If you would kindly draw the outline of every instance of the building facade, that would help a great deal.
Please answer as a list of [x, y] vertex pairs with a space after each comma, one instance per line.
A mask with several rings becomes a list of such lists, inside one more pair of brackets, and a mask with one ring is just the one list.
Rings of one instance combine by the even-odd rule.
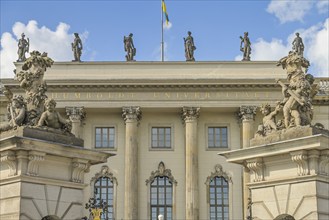
[[[286, 79], [286, 73], [273, 62], [251, 62], [68, 62], [57, 62], [44, 74], [48, 87], [47, 96], [56, 100], [58, 110], [72, 121], [73, 133], [84, 140], [84, 147], [88, 149], [116, 154], [108, 162], [93, 166], [85, 176], [84, 203], [90, 198], [98, 198], [108, 202], [109, 208], [104, 219], [155, 219], [161, 214], [167, 219], [242, 219], [246, 217], [248, 193], [246, 186], [248, 179], [242, 167], [235, 164], [228, 163], [224, 157], [218, 156], [218, 153], [249, 147], [249, 142], [263, 118], [258, 107], [265, 102], [273, 106], [282, 99], [281, 87], [276, 83], [277, 79]], [[319, 88], [319, 92], [314, 99], [314, 113], [313, 124], [320, 123], [329, 128], [329, 116], [328, 78], [316, 78]], [[17, 82], [12, 79], [4, 79], [1, 112], [4, 121], [6, 104], [11, 94], [23, 93]], [[21, 69], [21, 63], [16, 63], [17, 70]], [[88, 216], [88, 209], [84, 214]]]

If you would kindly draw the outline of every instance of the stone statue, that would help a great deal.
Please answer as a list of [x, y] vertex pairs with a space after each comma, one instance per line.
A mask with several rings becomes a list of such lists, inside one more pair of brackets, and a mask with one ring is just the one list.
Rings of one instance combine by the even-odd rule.
[[195, 61], [194, 54], [194, 50], [196, 50], [196, 48], [194, 44], [194, 40], [192, 36], [191, 37], [191, 33], [192, 32], [188, 31], [188, 36], [186, 38], [182, 38], [184, 39], [185, 53], [186, 61]]
[[262, 113], [264, 116], [262, 122], [263, 120], [263, 124], [259, 125], [256, 134], [257, 134], [261, 136], [265, 136], [272, 132], [272, 131], [276, 131], [278, 128], [277, 124], [276, 123], [276, 115], [282, 110], [282, 106], [278, 103], [274, 111], [271, 112], [271, 107], [270, 105], [266, 103], [267, 104], [263, 104], [260, 109]]
[[26, 113], [26, 108], [23, 96], [19, 95], [14, 95], [12, 99], [12, 102], [7, 106], [8, 116], [9, 122], [7, 123], [2, 124], [0, 127], [0, 132], [6, 131], [8, 130], [17, 128], [19, 126], [23, 125], [25, 119]]
[[298, 54], [299, 55], [303, 57], [304, 47], [304, 45], [302, 39], [299, 35], [299, 33], [296, 33], [296, 36], [292, 43], [293, 47], [292, 46], [292, 50]]
[[25, 53], [28, 53], [29, 51], [30, 42], [29, 44], [29, 38], [25, 39], [25, 34], [23, 33], [22, 32], [21, 39], [19, 39], [18, 44], [18, 58], [17, 62], [24, 62], [26, 60]]
[[49, 68], [53, 64], [53, 60], [47, 56], [47, 52], [42, 54], [38, 51], [34, 51], [30, 53], [31, 57], [27, 58], [22, 67], [22, 71], [16, 73], [15, 79], [19, 81], [20, 87], [25, 90], [25, 94], [26, 110], [27, 110], [26, 117], [26, 125], [30, 125], [32, 126], [36, 125], [40, 116], [44, 109], [44, 101], [47, 97], [45, 93], [46, 93], [47, 89], [47, 85], [43, 78], [45, 72], [48, 66]]
[[158, 216], [158, 220], [164, 220], [164, 216], [161, 214], [159, 215]]
[[136, 48], [134, 47], [133, 38], [132, 39], [133, 35], [134, 34], [130, 33], [129, 36], [124, 36], [124, 48], [127, 53], [126, 56], [126, 61], [136, 61], [133, 59], [136, 54]]
[[74, 54], [74, 60], [71, 61], [76, 61], [81, 62], [81, 59], [80, 59], [82, 52], [83, 47], [82, 42], [80, 38], [78, 33], [74, 33], [75, 37], [74, 42], [70, 44], [72, 45], [72, 50]]
[[287, 78], [289, 85], [287, 86], [279, 80], [277, 81], [282, 87], [282, 92], [285, 98], [281, 101], [281, 105], [283, 105], [284, 124], [286, 128], [297, 126], [301, 126], [310, 125], [312, 118], [313, 114], [312, 99], [315, 94], [314, 89], [311, 84], [313, 83], [313, 78], [310, 74], [306, 75], [303, 70], [304, 67], [306, 69], [310, 66], [309, 61], [304, 58], [296, 52], [289, 52], [288, 56], [281, 59], [277, 64], [280, 65], [287, 70]]
[[63, 118], [60, 114], [60, 113], [55, 110], [56, 105], [56, 101], [54, 99], [50, 98], [51, 99], [46, 99], [45, 104], [46, 111], [43, 112], [38, 122], [38, 127], [45, 126], [50, 128], [59, 129], [70, 132], [71, 128], [70, 121]]
[[242, 61], [250, 61], [251, 47], [251, 43], [248, 36], [248, 32], [244, 32], [244, 37], [240, 36], [241, 41], [240, 46], [240, 51], [243, 52], [243, 57]]

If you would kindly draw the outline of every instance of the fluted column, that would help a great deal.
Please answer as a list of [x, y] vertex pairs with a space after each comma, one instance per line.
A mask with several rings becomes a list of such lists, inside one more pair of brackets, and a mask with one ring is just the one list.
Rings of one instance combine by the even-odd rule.
[[81, 138], [82, 138], [82, 122], [85, 118], [86, 114], [84, 107], [66, 107], [66, 112], [69, 117], [69, 118], [72, 123], [72, 128], [71, 133], [73, 133], [76, 137]]
[[128, 220], [138, 219], [138, 125], [141, 118], [141, 112], [140, 107], [129, 106], [131, 107], [123, 107], [122, 112], [122, 116], [126, 124], [125, 153], [125, 189], [124, 206], [125, 204], [124, 219]]
[[[242, 122], [242, 148], [246, 148], [250, 147], [250, 139], [253, 137], [254, 133], [253, 124], [255, 115], [256, 115], [257, 106], [241, 106], [238, 113], [239, 117], [239, 118]], [[249, 189], [247, 185], [250, 181], [250, 171], [246, 164], [244, 169], [243, 178], [243, 204], [244, 210], [243, 208], [244, 219], [246, 219], [248, 214], [247, 212], [248, 208], [248, 199], [250, 196]]]
[[182, 114], [182, 118], [185, 125], [185, 136], [186, 144], [185, 142], [186, 165], [185, 170], [186, 168], [186, 208], [186, 220], [199, 220], [199, 210], [198, 187], [198, 142], [197, 135], [198, 137], [197, 127], [197, 123], [200, 112], [200, 108], [192, 107], [183, 107]]

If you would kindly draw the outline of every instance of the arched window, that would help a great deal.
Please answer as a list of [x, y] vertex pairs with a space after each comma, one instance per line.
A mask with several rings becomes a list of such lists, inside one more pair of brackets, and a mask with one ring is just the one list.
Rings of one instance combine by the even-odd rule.
[[230, 202], [229, 199], [231, 178], [224, 172], [223, 173], [222, 166], [218, 164], [215, 167], [215, 172], [211, 173], [211, 174], [207, 179], [206, 183], [207, 187], [207, 198], [209, 218], [211, 220], [228, 220], [230, 215], [230, 205], [229, 207]]
[[145, 182], [149, 187], [149, 215], [151, 220], [157, 220], [159, 215], [163, 215], [165, 220], [170, 220], [175, 218], [175, 202], [174, 198], [175, 192], [175, 187], [177, 183], [174, 179], [169, 169], [165, 169], [165, 166], [163, 162], [159, 162], [158, 170], [152, 172], [150, 178]]
[[106, 202], [108, 206], [107, 211], [102, 214], [101, 217], [102, 220], [113, 220], [115, 219], [116, 203], [116, 189], [117, 181], [115, 177], [113, 177], [113, 174], [109, 172], [109, 170], [108, 166], [102, 166], [101, 171], [102, 172], [98, 173], [92, 178], [91, 183], [93, 191], [93, 198], [97, 199], [96, 200], [96, 204], [100, 202], [101, 201]]

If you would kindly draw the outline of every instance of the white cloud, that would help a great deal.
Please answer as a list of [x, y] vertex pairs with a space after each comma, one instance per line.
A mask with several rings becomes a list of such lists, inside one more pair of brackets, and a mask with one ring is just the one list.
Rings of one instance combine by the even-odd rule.
[[308, 10], [309, 12], [313, 6], [315, 2], [306, 0], [307, 1], [301, 0], [272, 0], [268, 6], [267, 8], [267, 12], [268, 12], [275, 15], [280, 21], [282, 23], [290, 22], [295, 21], [303, 21], [303, 17], [307, 14]]
[[[160, 44], [160, 46], [155, 48], [152, 53], [152, 56], [155, 57], [156, 60], [161, 61], [162, 61], [161, 56], [162, 47]], [[164, 46], [163, 44], [164, 50], [164, 61], [168, 61], [169, 60], [168, 57], [168, 46], [167, 42], [164, 42]]]
[[[0, 53], [1, 59], [1, 78], [13, 78], [14, 76], [13, 71], [16, 67], [12, 64], [17, 60], [17, 48], [18, 40], [23, 32], [27, 36], [25, 37], [30, 39], [30, 52], [34, 50], [38, 50], [42, 53], [47, 52], [49, 57], [56, 61], [71, 61], [73, 58], [73, 54], [71, 48], [71, 44], [74, 38], [73, 34], [69, 33], [70, 25], [63, 23], [59, 23], [54, 31], [44, 26], [38, 28], [38, 24], [35, 20], [30, 20], [27, 25], [20, 22], [16, 22], [13, 26], [12, 33], [13, 31], [14, 36], [7, 32], [3, 33], [1, 37], [1, 49]], [[88, 36], [88, 32], [85, 32], [80, 35], [83, 43]], [[27, 58], [30, 54], [26, 54]]]
[[319, 13], [322, 14], [329, 13], [329, 1], [327, 0], [319, 0], [319, 1], [316, 5], [317, 8]]
[[[311, 26], [310, 28], [297, 30], [289, 35], [287, 38], [286, 43], [279, 39], [273, 39], [269, 42], [268, 42], [261, 38], [257, 39], [255, 43], [252, 42], [252, 49], [251, 60], [255, 61], [266, 60], [278, 60], [283, 57], [287, 55], [292, 48], [292, 42], [295, 36], [295, 32], [299, 32], [303, 40], [305, 48], [304, 55], [311, 63], [311, 67], [309, 68], [309, 72], [315, 76], [328, 77], [329, 69], [329, 54], [328, 50], [329, 46], [328, 43], [329, 35], [328, 37], [329, 27], [329, 18], [324, 22], [317, 25]], [[235, 57], [235, 60], [241, 60], [243, 56], [239, 55]]]
[[164, 30], [168, 30], [172, 28], [172, 24], [169, 20], [167, 25], [165, 21], [163, 24], [163, 26]]

